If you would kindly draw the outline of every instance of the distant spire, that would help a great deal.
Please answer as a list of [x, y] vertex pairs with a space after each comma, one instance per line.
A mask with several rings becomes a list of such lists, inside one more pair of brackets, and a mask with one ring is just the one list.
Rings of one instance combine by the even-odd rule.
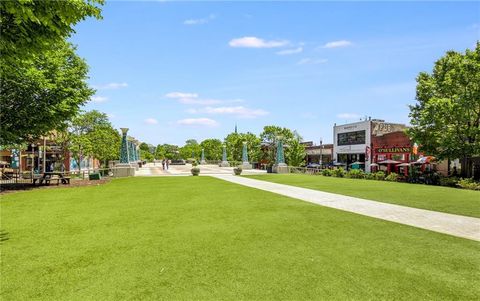
[[237, 124], [235, 122], [235, 134], [237, 134]]

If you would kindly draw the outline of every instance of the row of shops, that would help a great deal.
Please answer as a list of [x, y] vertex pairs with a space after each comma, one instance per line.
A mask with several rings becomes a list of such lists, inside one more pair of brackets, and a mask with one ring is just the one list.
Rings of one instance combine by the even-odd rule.
[[[0, 168], [2, 172], [6, 170], [23, 172], [26, 171], [37, 173], [54, 172], [67, 172], [72, 171], [98, 169], [101, 163], [98, 159], [88, 156], [83, 157], [76, 160], [66, 146], [60, 143], [61, 139], [57, 139], [56, 134], [53, 132], [43, 137], [32, 141], [21, 149], [0, 149]], [[131, 137], [128, 137], [129, 161], [139, 160], [139, 146], [140, 142]]]
[[[314, 145], [310, 142], [305, 143], [308, 163], [318, 163], [322, 162], [322, 165], [339, 166], [349, 169], [353, 168], [362, 169], [367, 172], [374, 172], [380, 170], [388, 172], [394, 171], [398, 173], [406, 173], [411, 164], [419, 165], [422, 169], [429, 168], [427, 165], [435, 164], [435, 169], [440, 172], [446, 174], [450, 171], [448, 162], [433, 162], [434, 158], [422, 153], [406, 133], [407, 126], [403, 124], [385, 122], [385, 120], [373, 119], [368, 119], [353, 123], [340, 125], [335, 124], [333, 128], [333, 144], [318, 145]], [[451, 164], [455, 165], [455, 161]]]

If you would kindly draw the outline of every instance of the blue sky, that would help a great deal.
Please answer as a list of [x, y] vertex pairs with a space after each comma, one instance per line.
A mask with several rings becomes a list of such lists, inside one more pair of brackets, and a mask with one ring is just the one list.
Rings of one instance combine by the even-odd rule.
[[464, 51], [480, 39], [480, 2], [344, 2], [340, 3], [326, 2], [248, 2], [244, 3], [222, 2], [107, 2], [103, 9], [103, 20], [88, 19], [76, 26], [76, 33], [71, 39], [90, 66], [90, 84], [98, 91], [84, 109], [96, 109], [109, 114], [115, 127], [128, 127], [132, 136], [151, 144], [170, 143], [182, 145], [186, 139], [224, 138], [238, 124], [239, 131], [259, 134], [264, 125], [274, 124], [297, 130], [307, 140], [332, 142], [332, 124], [356, 121], [365, 116], [408, 124], [408, 105], [415, 102], [415, 77], [422, 71], [431, 71], [434, 62], [448, 50]]

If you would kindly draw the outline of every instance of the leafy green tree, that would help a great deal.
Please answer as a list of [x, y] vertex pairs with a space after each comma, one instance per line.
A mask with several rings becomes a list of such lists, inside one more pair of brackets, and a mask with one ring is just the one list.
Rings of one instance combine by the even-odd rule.
[[148, 162], [152, 162], [154, 158], [155, 150], [155, 149], [148, 144], [144, 142], [143, 142], [139, 145], [140, 155], [140, 159]]
[[197, 141], [194, 139], [190, 139], [186, 141], [184, 146], [180, 148], [179, 153], [180, 151], [180, 157], [184, 159], [190, 159], [188, 158], [199, 160], [201, 152], [201, 148]]
[[179, 148], [177, 145], [165, 144], [161, 145], [158, 145], [156, 149], [155, 158], [158, 159], [165, 159], [163, 158], [174, 160], [180, 159], [180, 155]]
[[121, 136], [118, 131], [114, 129], [111, 125], [96, 125], [91, 131], [86, 134], [86, 138], [88, 139], [90, 145], [90, 149], [89, 154], [100, 161], [104, 167], [108, 167], [108, 160], [117, 160], [120, 155], [121, 140]]
[[247, 142], [247, 148], [249, 160], [251, 162], [258, 162], [260, 158], [260, 152], [261, 142], [259, 137], [252, 133], [249, 132], [245, 133], [232, 133], [227, 136], [224, 140], [227, 150], [227, 156], [229, 161], [236, 161], [240, 162], [242, 160], [242, 156], [243, 142]]
[[1, 72], [0, 115], [0, 144], [22, 143], [39, 137], [54, 129], [65, 128], [66, 122], [77, 114], [80, 107], [95, 93], [86, 82], [88, 69], [87, 64], [75, 54], [74, 49], [70, 44], [62, 42], [57, 44], [55, 48], [44, 53], [33, 55], [31, 59], [24, 59], [14, 72]]
[[0, 31], [1, 35], [0, 44], [0, 58], [3, 71], [7, 68], [11, 70], [17, 68], [22, 61], [44, 52], [46, 50], [51, 50], [52, 45], [56, 45], [70, 36], [74, 31], [73, 26], [88, 17], [101, 18], [101, 10], [99, 5], [103, 5], [104, 0], [90, 0], [86, 1], [78, 0], [46, 1], [42, 0], [11, 0], [7, 1], [0, 1]]
[[304, 146], [300, 144], [302, 137], [296, 132], [284, 127], [270, 125], [264, 127], [263, 131], [260, 135], [263, 144], [262, 161], [272, 164], [274, 164], [276, 160], [276, 149], [279, 137], [283, 140], [285, 148], [285, 159], [287, 164], [293, 166], [299, 166], [303, 164], [306, 155]]
[[205, 157], [206, 160], [221, 160], [222, 156], [223, 149], [222, 145], [222, 141], [218, 139], [205, 139], [207, 140], [203, 140], [200, 144], [200, 147], [204, 149]]
[[118, 159], [121, 140], [121, 136], [111, 125], [106, 114], [105, 114], [95, 110], [82, 113], [75, 116], [69, 126], [69, 134], [68, 138], [69, 144], [69, 149], [71, 152], [73, 157], [77, 162], [81, 162], [86, 157], [94, 157], [96, 158], [106, 165], [108, 160]]
[[472, 177], [472, 157], [480, 155], [480, 43], [477, 42], [475, 50], [467, 50], [463, 53], [448, 51], [445, 56], [436, 61], [432, 73], [421, 72], [417, 78], [417, 91], [416, 96], [417, 104], [410, 106], [410, 115], [412, 127], [407, 131], [413, 140], [419, 144], [422, 152], [432, 155], [440, 159], [453, 159], [460, 158], [462, 163], [461, 174], [465, 177]]
[[290, 143], [288, 146], [285, 151], [286, 163], [291, 166], [302, 166], [305, 164], [306, 154], [304, 145], [301, 144], [299, 139], [294, 139], [289, 142]]

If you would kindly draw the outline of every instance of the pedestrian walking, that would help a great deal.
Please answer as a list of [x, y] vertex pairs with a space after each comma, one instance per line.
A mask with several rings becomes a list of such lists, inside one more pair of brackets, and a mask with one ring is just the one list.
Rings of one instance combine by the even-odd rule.
[[167, 171], [169, 169], [169, 165], [171, 162], [167, 157], [166, 161], [166, 165]]
[[165, 159], [163, 159], [162, 162], [162, 169], [165, 170]]

